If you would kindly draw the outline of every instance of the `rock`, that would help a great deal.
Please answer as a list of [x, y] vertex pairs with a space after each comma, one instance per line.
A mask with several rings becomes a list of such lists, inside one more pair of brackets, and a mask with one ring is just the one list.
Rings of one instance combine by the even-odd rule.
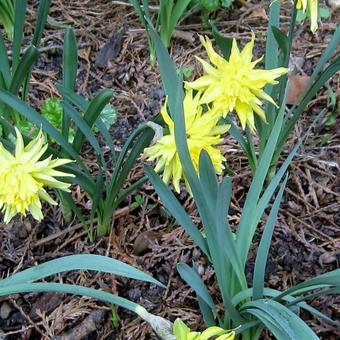
[[0, 318], [3, 319], [7, 319], [12, 311], [12, 307], [9, 303], [5, 301], [5, 302], [2, 303], [0, 309]]

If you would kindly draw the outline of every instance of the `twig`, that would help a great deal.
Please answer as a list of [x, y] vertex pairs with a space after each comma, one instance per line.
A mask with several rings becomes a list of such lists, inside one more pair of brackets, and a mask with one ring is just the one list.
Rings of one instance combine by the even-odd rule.
[[[75, 231], [83, 227], [83, 224], [78, 224], [76, 225], [60, 231], [54, 234], [48, 236], [36, 242], [32, 247], [33, 248], [37, 247], [56, 239], [65, 234], [68, 233]], [[114, 216], [115, 218], [123, 216], [127, 214], [135, 208], [134, 206], [129, 206], [117, 210], [115, 211]]]
[[[61, 50], [63, 50], [64, 46], [62, 45], [51, 45], [49, 46], [41, 47], [38, 49], [40, 53], [56, 49]], [[94, 44], [92, 43], [87, 43], [89, 42], [85, 43], [79, 44], [78, 48], [81, 49], [82, 49], [85, 47], [94, 46]], [[12, 56], [13, 52], [14, 51], [10, 50], [7, 52], [7, 56], [10, 57]], [[25, 51], [26, 49], [21, 49], [20, 54], [21, 56]]]

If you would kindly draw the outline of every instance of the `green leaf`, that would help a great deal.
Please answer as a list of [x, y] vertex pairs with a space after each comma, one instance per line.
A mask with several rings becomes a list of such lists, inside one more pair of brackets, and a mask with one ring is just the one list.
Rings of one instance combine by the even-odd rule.
[[273, 233], [275, 227], [277, 216], [282, 198], [287, 181], [288, 176], [286, 176], [276, 197], [265, 225], [263, 233], [257, 252], [255, 263], [253, 282], [253, 299], [255, 300], [263, 298], [264, 286], [265, 269], [271, 242]]
[[15, 10], [14, 27], [13, 47], [12, 52], [13, 50], [12, 59], [12, 73], [14, 73], [19, 63], [22, 41], [24, 30], [25, 18], [27, 6], [27, 0], [21, 0], [19, 1], [15, 1], [14, 4], [15, 5], [14, 10]]
[[26, 78], [30, 73], [31, 69], [33, 65], [37, 60], [39, 56], [39, 54], [38, 50], [34, 46], [30, 46], [25, 52], [14, 72], [12, 80], [10, 87], [10, 92], [14, 94], [14, 95], [18, 95], [21, 86]]
[[187, 8], [191, 1], [192, 0], [183, 0], [179, 1], [176, 1], [175, 5], [172, 10], [171, 12], [168, 30], [170, 37], [169, 35], [169, 40], [176, 26], [179, 21], [183, 16], [184, 15]]
[[70, 27], [65, 29], [64, 37], [63, 54], [63, 68], [62, 72], [63, 76], [63, 86], [67, 89], [74, 91], [76, 83], [78, 57], [77, 52], [77, 47], [76, 38], [73, 30]]
[[230, 205], [232, 190], [231, 179], [226, 177], [223, 180], [218, 190], [215, 210], [216, 228], [216, 236], [215, 245], [214, 245], [221, 254], [219, 267], [214, 269], [220, 271], [223, 279], [224, 276], [226, 280], [224, 290], [228, 290], [228, 284], [227, 275], [222, 274], [226, 269], [227, 260], [229, 260], [232, 266], [233, 271], [236, 275], [239, 284], [243, 289], [247, 287], [246, 279], [243, 268], [232, 231], [228, 222], [228, 209]]
[[[99, 92], [91, 102], [84, 114], [83, 119], [91, 129], [92, 128], [104, 107], [108, 104], [109, 101], [112, 97], [112, 90], [106, 89]], [[81, 130], [77, 130], [73, 143], [73, 146], [79, 153], [83, 145], [85, 138], [85, 134]]]
[[226, 60], [229, 60], [231, 52], [233, 39], [228, 37], [226, 37], [220, 34], [216, 26], [212, 20], [209, 21], [212, 29], [212, 33], [215, 40], [223, 55]]
[[242, 264], [245, 265], [246, 260], [249, 248], [258, 223], [253, 217], [260, 195], [263, 189], [264, 184], [271, 162], [273, 155], [275, 151], [279, 133], [281, 129], [285, 106], [280, 107], [280, 111], [277, 117], [266, 146], [259, 162], [253, 179], [244, 204], [237, 234], [237, 244]]
[[10, 276], [10, 277], [0, 281], [0, 286], [1, 288], [14, 285], [34, 282], [55, 274], [67, 271], [76, 270], [90, 270], [103, 272], [152, 283], [164, 288], [165, 286], [157, 280], [137, 269], [129, 265], [117, 260], [105, 256], [81, 254], [83, 255], [72, 255], [63, 257], [46, 262]]
[[[73, 30], [70, 28], [66, 28], [64, 34], [63, 57], [63, 84], [64, 88], [69, 90], [74, 91], [76, 84], [77, 68], [78, 56], [76, 40]], [[69, 137], [70, 121], [69, 117], [64, 112], [62, 119], [62, 131], [63, 135], [67, 138]]]
[[[279, 29], [280, 25], [280, 1], [273, 1], [269, 7], [269, 19], [267, 29], [267, 34], [265, 54], [265, 68], [266, 70], [275, 68], [279, 66], [278, 63], [279, 47], [274, 35], [273, 26]], [[267, 111], [270, 106], [273, 112], [273, 105], [269, 103], [266, 103], [265, 110], [269, 126], [265, 124], [262, 120], [256, 117], [256, 125], [259, 131], [259, 135], [262, 143], [266, 143], [265, 142], [270, 133], [269, 130], [274, 124], [275, 116]], [[273, 85], [265, 85], [265, 92], [272, 97]]]
[[229, 8], [232, 4], [234, 0], [221, 0], [221, 3], [222, 7]]
[[1, 0], [0, 3], [0, 22], [4, 28], [6, 32], [9, 39], [9, 40], [13, 40], [14, 20], [14, 10], [13, 1], [11, 0]]
[[179, 263], [176, 267], [181, 277], [195, 292], [210, 308], [215, 315], [216, 311], [216, 307], [202, 279], [194, 268], [189, 267], [187, 264], [183, 263]]
[[165, 94], [169, 98], [169, 102], [170, 114], [173, 119], [173, 114], [175, 111], [175, 100], [178, 87], [182, 86], [182, 82], [180, 82], [176, 72], [176, 68], [169, 55], [161, 40], [152, 25], [151, 21], [147, 19], [150, 29], [150, 34], [154, 44], [158, 59], [160, 72]]
[[202, 150], [199, 159], [199, 177], [203, 190], [206, 192], [208, 204], [211, 204], [211, 208], [215, 207], [217, 198], [218, 190], [218, 184], [217, 179], [216, 172], [210, 158], [208, 154], [205, 150]]
[[40, 0], [39, 5], [37, 17], [37, 21], [36, 23], [34, 35], [32, 41], [32, 45], [33, 45], [38, 48], [40, 45], [40, 43], [42, 35], [46, 22], [49, 10], [52, 0]]
[[274, 26], [271, 27], [274, 36], [282, 52], [283, 52], [284, 58], [286, 58], [288, 53], [289, 53], [289, 41], [286, 35], [278, 28]]
[[255, 171], [257, 167], [257, 163], [258, 161], [255, 153], [253, 147], [249, 144], [248, 140], [245, 139], [242, 134], [233, 121], [230, 117], [227, 117], [223, 120], [227, 123], [231, 125], [231, 127], [228, 132], [232, 135], [246, 154], [250, 166], [253, 173], [255, 173]]
[[[68, 192], [63, 191], [59, 190], [56, 190], [58, 196], [61, 202], [61, 204], [65, 204], [68, 210], [69, 209], [70, 209], [82, 224], [84, 229], [87, 231], [90, 240], [92, 243], [93, 239], [92, 234], [89, 226], [83, 215], [81, 210], [78, 207], [73, 199], [71, 194]], [[80, 187], [86, 191], [85, 187], [82, 186]]]
[[3, 39], [2, 34], [0, 34], [0, 61], [1, 59], [0, 68], [0, 73], [3, 77], [6, 87], [7, 91], [9, 89], [11, 81], [11, 73], [9, 64], [9, 60], [7, 54], [7, 49]]
[[[99, 155], [103, 162], [104, 158], [103, 153], [100, 146], [93, 133], [91, 129], [88, 125], [86, 121], [81, 116], [68, 102], [64, 102], [63, 101], [62, 106], [64, 110], [64, 114], [66, 114], [73, 120], [77, 127], [76, 137], [79, 133], [79, 130], [85, 137], [86, 135], [86, 140], [89, 142], [96, 152], [96, 153], [98, 157]], [[77, 148], [74, 145], [75, 149]]]
[[127, 309], [133, 312], [135, 312], [139, 305], [124, 298], [99, 290], [85, 287], [77, 285], [54, 283], [21, 283], [10, 286], [0, 287], [0, 296], [4, 296], [17, 293], [44, 292], [52, 292], [72, 294], [81, 296], [85, 296], [94, 298], [98, 300], [117, 305]]
[[[32, 45], [38, 49], [40, 45], [42, 35], [46, 22], [48, 14], [48, 13], [51, 3], [52, 0], [40, 0], [39, 5], [36, 24], [34, 33], [32, 41]], [[27, 100], [31, 72], [31, 68], [29, 72], [28, 72], [23, 85], [22, 98], [25, 100]]]
[[159, 177], [156, 173], [150, 166], [146, 165], [145, 168], [145, 172], [164, 205], [168, 209], [171, 214], [176, 220], [190, 236], [203, 252], [210, 258], [210, 254], [206, 242], [202, 235], [187, 214], [182, 206], [178, 201], [172, 192], [168, 187]]
[[61, 147], [71, 156], [81, 164], [83, 164], [78, 154], [72, 147], [68, 142], [56, 129], [56, 128], [37, 112], [25, 103], [10, 93], [6, 91], [0, 89], [0, 101], [2, 101], [7, 105], [33, 123], [37, 126], [41, 127], [49, 136], [56, 140]]
[[326, 48], [323, 52], [316, 66], [315, 67], [311, 77], [311, 82], [312, 82], [317, 78], [319, 74], [322, 70], [324, 66], [329, 60], [333, 55], [336, 50], [340, 44], [340, 26], [338, 25], [329, 43]]
[[287, 295], [295, 295], [300, 294], [304, 292], [320, 288], [330, 286], [340, 286], [340, 269], [337, 269], [332, 271], [318, 276], [301, 283], [291, 288], [286, 290], [279, 295], [276, 299], [277, 300], [281, 299], [282, 298]]
[[320, 18], [324, 18], [328, 19], [331, 15], [331, 12], [329, 8], [325, 7], [320, 7], [319, 10], [319, 16]]
[[[340, 327], [340, 322], [333, 320], [316, 309], [309, 305], [300, 298], [296, 298], [290, 295], [285, 295], [282, 299], [284, 302], [286, 307], [291, 308], [291, 306], [296, 305], [300, 308], [306, 310], [320, 318], [336, 326]], [[241, 291], [234, 296], [232, 301], [235, 306], [237, 306], [243, 301], [250, 300], [253, 296], [253, 288], [249, 288], [249, 289]], [[264, 288], [263, 293], [265, 297], [271, 297], [275, 300], [281, 293], [280, 291], [268, 288]], [[321, 296], [324, 293], [322, 292]]]
[[319, 339], [315, 333], [298, 316], [285, 306], [275, 301], [264, 299], [246, 303], [240, 308], [244, 312], [253, 315], [262, 321], [266, 327], [270, 330], [277, 339], [284, 340]]
[[216, 324], [215, 319], [215, 317], [211, 309], [210, 308], [202, 298], [198, 295], [197, 294], [197, 299], [200, 311], [201, 311], [204, 322], [207, 327], [213, 326]]

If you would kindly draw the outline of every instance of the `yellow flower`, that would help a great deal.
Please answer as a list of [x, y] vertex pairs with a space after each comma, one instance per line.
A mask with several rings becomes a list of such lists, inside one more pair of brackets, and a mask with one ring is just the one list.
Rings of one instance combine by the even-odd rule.
[[255, 38], [253, 33], [251, 41], [247, 43], [242, 51], [239, 50], [235, 38], [233, 41], [229, 62], [216, 53], [209, 38], [200, 36], [200, 40], [205, 48], [211, 63], [211, 64], [197, 57], [203, 66], [204, 70], [206, 74], [192, 82], [187, 82], [186, 87], [194, 89], [204, 92], [200, 102], [202, 104], [213, 103], [214, 108], [225, 116], [230, 112], [235, 110], [240, 120], [243, 130], [247, 123], [251, 129], [255, 131], [254, 116], [254, 112], [264, 121], [266, 121], [265, 113], [261, 107], [262, 104], [261, 99], [267, 100], [275, 105], [273, 99], [263, 91], [265, 84], [278, 84], [278, 82], [274, 80], [289, 71], [285, 68], [279, 68], [268, 70], [254, 69], [257, 63], [261, 61], [263, 57], [252, 62], [252, 54]]
[[44, 187], [56, 188], [67, 192], [70, 184], [59, 181], [54, 178], [59, 176], [68, 177], [73, 177], [75, 176], [53, 169], [73, 161], [66, 159], [52, 159], [52, 156], [40, 161], [40, 159], [46, 151], [48, 147], [45, 141], [42, 131], [40, 131], [37, 137], [25, 147], [20, 131], [16, 128], [16, 133], [17, 137], [14, 157], [0, 142], [0, 209], [4, 216], [5, 223], [8, 223], [15, 215], [19, 213], [25, 216], [28, 210], [36, 220], [40, 220], [43, 218], [40, 199], [42, 199], [53, 205], [57, 204], [49, 195], [45, 190]]
[[[229, 125], [218, 125], [219, 116], [209, 109], [205, 113], [200, 105], [201, 94], [197, 93], [194, 97], [192, 90], [187, 90], [185, 96], [183, 103], [187, 138], [189, 152], [196, 171], [198, 171], [199, 157], [202, 150], [205, 150], [209, 155], [217, 173], [221, 173], [224, 168], [223, 163], [225, 160], [220, 150], [215, 148], [223, 139], [219, 136], [224, 133], [229, 129]], [[174, 123], [167, 112], [166, 103], [160, 111], [165, 123], [169, 126], [169, 134], [162, 137], [152, 146], [145, 149], [145, 153], [149, 160], [153, 160], [158, 159], [155, 169], [155, 171], [163, 171], [163, 181], [168, 184], [171, 178], [176, 191], [180, 192], [180, 187], [179, 183], [182, 178], [185, 178], [179, 156], [176, 146], [174, 134]]]
[[307, 13], [310, 18], [311, 24], [311, 30], [314, 34], [318, 27], [318, 8], [319, 10], [318, 0], [298, 0], [296, 4], [296, 8], [303, 11], [305, 13], [307, 9]]
[[233, 340], [235, 337], [235, 331], [225, 330], [223, 328], [215, 326], [211, 326], [202, 332], [193, 332], [186, 326], [184, 322], [177, 318], [174, 323], [173, 330], [176, 340], [208, 340], [213, 337], [217, 340]]

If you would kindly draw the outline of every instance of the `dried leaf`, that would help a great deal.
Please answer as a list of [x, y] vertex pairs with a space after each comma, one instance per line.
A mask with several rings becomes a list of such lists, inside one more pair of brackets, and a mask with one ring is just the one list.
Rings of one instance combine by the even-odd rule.
[[310, 79], [310, 77], [305, 75], [289, 75], [288, 78], [288, 87], [287, 104], [290, 105], [294, 105], [298, 103], [302, 94], [306, 88], [307, 85]]

